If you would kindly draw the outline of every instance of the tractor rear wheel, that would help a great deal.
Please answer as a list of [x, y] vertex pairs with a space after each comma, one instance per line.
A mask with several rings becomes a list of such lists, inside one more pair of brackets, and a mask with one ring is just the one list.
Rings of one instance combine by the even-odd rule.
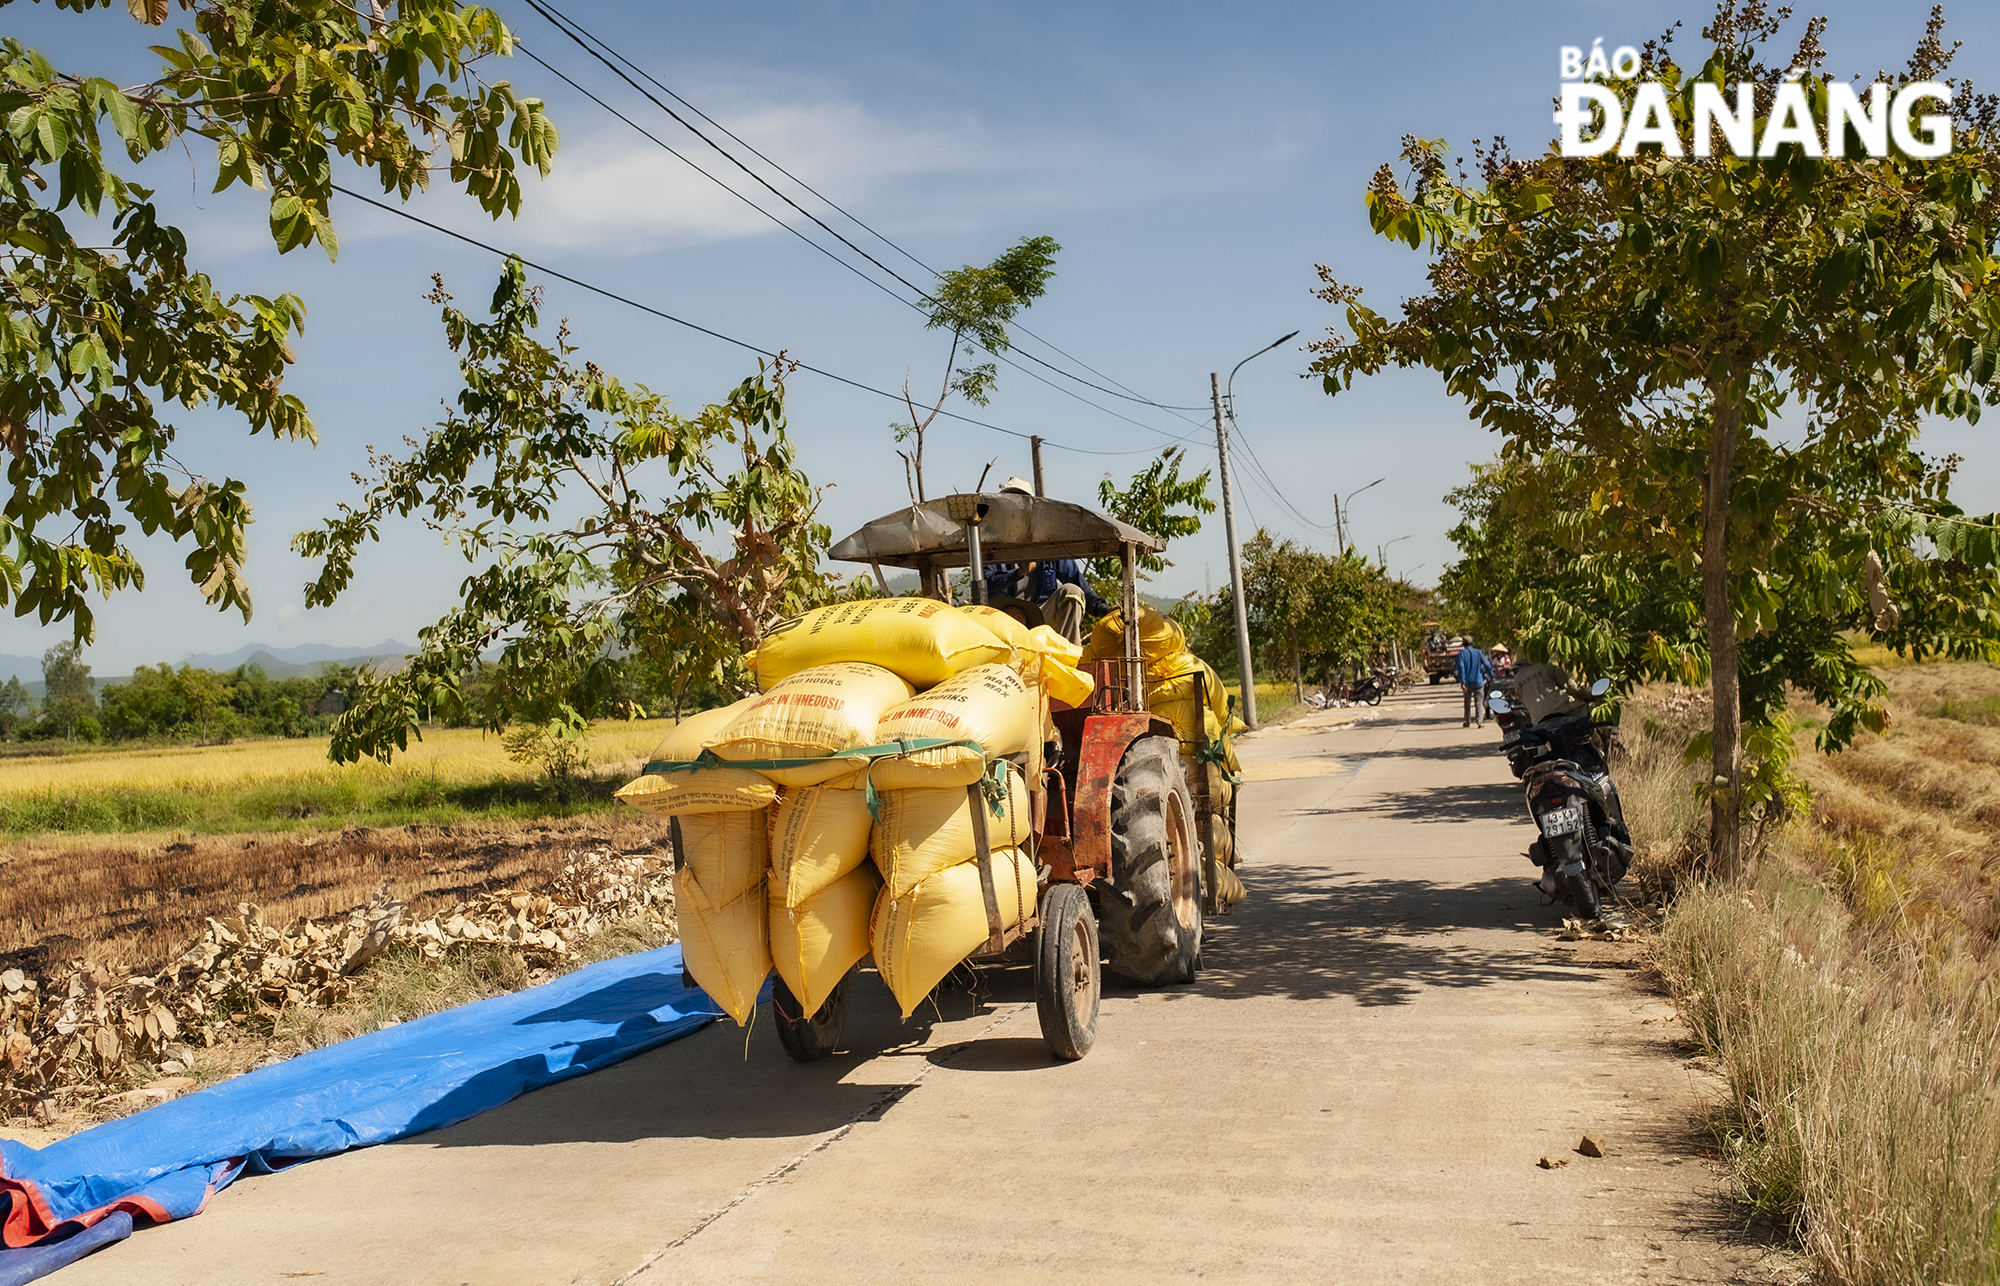
[[1192, 982], [1199, 965], [1203, 931], [1200, 856], [1192, 803], [1179, 758], [1177, 742], [1154, 735], [1134, 742], [1127, 750], [1114, 783], [1111, 810], [1111, 874], [1099, 897], [1099, 930], [1107, 950], [1107, 966], [1122, 977], [1144, 984]]

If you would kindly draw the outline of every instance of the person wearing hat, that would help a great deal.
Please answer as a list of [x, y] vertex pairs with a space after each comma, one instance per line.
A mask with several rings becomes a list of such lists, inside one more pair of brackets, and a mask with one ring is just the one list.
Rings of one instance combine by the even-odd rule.
[[[1040, 606], [1045, 622], [1071, 642], [1081, 645], [1085, 617], [1101, 615], [1112, 609], [1088, 584], [1077, 561], [1073, 559], [1054, 559], [1015, 564], [987, 564], [983, 571], [989, 597], [1019, 597]], [[1034, 496], [1032, 485], [1018, 477], [1011, 477], [999, 488], [1000, 492]]]

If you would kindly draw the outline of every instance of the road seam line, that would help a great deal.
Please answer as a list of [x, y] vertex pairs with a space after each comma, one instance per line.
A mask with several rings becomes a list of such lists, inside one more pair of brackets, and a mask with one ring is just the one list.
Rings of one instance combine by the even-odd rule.
[[882, 1117], [892, 1107], [910, 1094], [930, 1072], [1030, 1007], [1024, 1002], [1010, 1007], [972, 1037], [941, 1048], [926, 1056], [924, 1066], [906, 1082], [889, 1088], [849, 1120], [794, 1157], [751, 1182], [729, 1201], [700, 1220], [677, 1238], [649, 1256], [627, 1273], [611, 1281], [607, 1286], [624, 1286], [762, 1190], [797, 1170], [808, 1160], [846, 1137], [859, 1125]]

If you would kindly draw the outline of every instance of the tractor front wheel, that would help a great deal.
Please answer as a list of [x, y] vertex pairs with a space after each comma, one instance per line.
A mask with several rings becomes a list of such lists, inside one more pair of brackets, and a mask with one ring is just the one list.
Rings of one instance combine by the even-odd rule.
[[1200, 857], [1192, 803], [1179, 758], [1177, 742], [1154, 735], [1134, 742], [1127, 750], [1114, 783], [1111, 810], [1111, 872], [1099, 896], [1099, 927], [1108, 951], [1107, 966], [1121, 976], [1143, 984], [1192, 982], [1198, 969], [1203, 935]]
[[1097, 928], [1088, 899], [1081, 887], [1074, 884], [1049, 885], [1040, 906], [1040, 926], [1034, 934], [1034, 985], [1039, 1023], [1053, 1054], [1068, 1062], [1083, 1058], [1094, 1044], [1101, 992]]

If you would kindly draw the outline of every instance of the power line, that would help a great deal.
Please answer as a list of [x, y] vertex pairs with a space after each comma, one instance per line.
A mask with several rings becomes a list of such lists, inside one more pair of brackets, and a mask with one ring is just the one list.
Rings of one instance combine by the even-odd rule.
[[[518, 259], [525, 266], [598, 295], [764, 357], [779, 361], [779, 354], [632, 299], [443, 226], [394, 205], [380, 201], [335, 183], [330, 185], [335, 191], [500, 257]], [[1040, 435], [1025, 433], [949, 411], [939, 411], [943, 417], [1025, 440], [1041, 436], [1045, 445], [1074, 453], [1107, 456], [1150, 454], [1150, 447], [1118, 452], [1072, 446]], [[799, 369], [899, 403], [903, 396], [791, 358], [784, 359]]]
[[793, 173], [651, 75], [642, 67], [548, 2], [544, 0], [540, 8], [545, 8], [637, 73], [641, 77], [709, 124], [875, 238], [934, 277], [940, 274], [935, 269], [816, 189]]
[[[925, 312], [920, 305], [897, 294], [893, 289], [819, 243], [662, 140], [523, 45], [516, 47], [546, 70], [672, 156], [681, 161], [782, 228], [899, 303], [920, 313]], [[1188, 440], [1099, 405], [1019, 365], [1004, 354], [994, 353], [995, 357], [1009, 366], [1094, 409], [1149, 431], [1181, 441]], [[1039, 362], [1032, 354], [1015, 350], [1021, 356]]]
[[574, 31], [538, 0], [524, 0], [527, 4], [587, 53], [724, 158], [804, 217], [921, 297], [928, 298], [928, 292], [910, 282], [865, 251], [786, 195], [641, 85]]
[[[918, 295], [921, 300], [936, 302], [931, 294], [892, 270], [792, 200], [642, 87], [610, 60], [615, 59], [631, 68], [635, 73], [821, 201], [828, 207], [933, 276], [941, 275], [935, 269], [807, 183], [665, 85], [620, 51], [544, 0], [525, 0], [528, 5], [586, 52], [713, 149], [805, 217]], [[1142, 396], [1120, 384], [1126, 391], [1095, 384], [1023, 350], [1019, 355], [1057, 374], [1110, 396], [1165, 410], [1200, 411], [1200, 406], [1170, 406]], [[530, 52], [530, 57], [572, 86], [696, 169], [700, 168], [638, 126], [541, 59]], [[1113, 384], [1118, 383], [1023, 326], [1014, 327], [1054, 351]], [[791, 227], [739, 193], [735, 194], [784, 226]], [[810, 244], [831, 256], [831, 251], [799, 233]], [[860, 270], [840, 259], [844, 266], [860, 275]], [[737, 191], [722, 183], [726, 190]]]
[[921, 306], [896, 293], [892, 288], [836, 254], [700, 165], [664, 141], [544, 60], [524, 45], [516, 44], [520, 51], [555, 76], [672, 156], [681, 161], [785, 230], [897, 301], [921, 312]]

